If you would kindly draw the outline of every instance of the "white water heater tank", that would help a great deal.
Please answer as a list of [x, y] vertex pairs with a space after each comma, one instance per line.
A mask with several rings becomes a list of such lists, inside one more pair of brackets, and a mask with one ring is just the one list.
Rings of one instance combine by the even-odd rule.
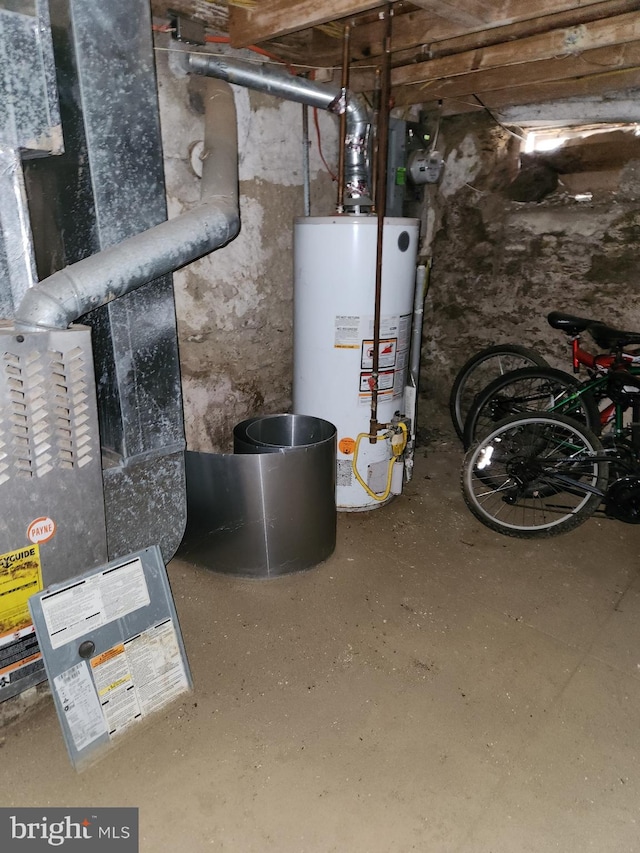
[[[337, 216], [297, 218], [294, 230], [294, 353], [293, 412], [324, 418], [336, 425], [338, 441], [336, 494], [338, 510], [368, 510], [382, 503], [368, 493], [356, 478], [353, 471], [354, 451], [358, 435], [369, 432], [371, 415], [374, 320], [378, 221], [375, 216]], [[377, 421], [387, 424], [402, 407], [408, 371], [419, 225], [418, 219], [385, 218], [383, 233], [381, 313]], [[372, 444], [366, 437], [358, 443], [357, 472], [374, 494], [384, 494], [392, 454], [389, 440], [385, 439]]]

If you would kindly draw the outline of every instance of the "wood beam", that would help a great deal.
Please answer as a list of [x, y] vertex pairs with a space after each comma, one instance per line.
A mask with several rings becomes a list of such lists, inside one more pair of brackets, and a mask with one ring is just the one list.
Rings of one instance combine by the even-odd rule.
[[[483, 106], [474, 99], [466, 97], [458, 99], [452, 98], [444, 102], [441, 109], [443, 117], [481, 111], [486, 107], [503, 119], [502, 111], [509, 108], [531, 104], [545, 104], [575, 98], [582, 98], [608, 94], [627, 89], [631, 90], [640, 86], [640, 68], [622, 69], [614, 74], [593, 74], [586, 77], [574, 78], [561, 81], [552, 81], [487, 92], [482, 97]], [[436, 111], [441, 110], [438, 101], [423, 102], [424, 111]]]
[[394, 88], [392, 92], [396, 105], [400, 106], [454, 98], [472, 100], [474, 94], [484, 99], [486, 92], [512, 90], [525, 86], [531, 88], [537, 84], [555, 84], [576, 78], [609, 75], [613, 83], [623, 69], [640, 68], [640, 40], [629, 44], [592, 50], [583, 54], [513, 65], [508, 69], [502, 67], [462, 74], [446, 79], [430, 80], [418, 85]]
[[388, 5], [386, 0], [311, 0], [263, 0], [253, 8], [229, 6], [229, 34], [232, 47], [240, 48], [321, 24], [345, 18]]
[[468, 27], [486, 26], [493, 16], [493, 10], [486, 3], [478, 2], [466, 2], [463, 9], [460, 5], [444, 0], [410, 0], [414, 5], [448, 21]]
[[[575, 14], [575, 24], [619, 13], [605, 10], [608, 3], [598, 0], [584, 0], [580, 2], [573, 0], [536, 0], [535, 4], [527, 0], [510, 0], [496, 5], [492, 20], [480, 28], [465, 28], [437, 16], [421, 11], [397, 16], [394, 20], [392, 51], [396, 52], [424, 45], [436, 51], [440, 41], [466, 36], [492, 44], [491, 34], [493, 30], [513, 24], [528, 22], [532, 32], [538, 32], [546, 17], [565, 14], [564, 21], [572, 24], [571, 15]], [[379, 25], [375, 23], [362, 26], [354, 26], [351, 37], [352, 55], [354, 59], [368, 59], [382, 54], [382, 38]], [[640, 0], [630, 0], [629, 11], [640, 10]], [[568, 23], [559, 23], [558, 26], [564, 26]], [[593, 18], [589, 13], [593, 7]]]
[[[560, 28], [588, 23], [635, 11], [640, 9], [640, 0], [603, 0], [574, 10], [565, 11], [498, 27], [491, 27], [452, 38], [442, 39], [428, 44], [415, 46], [408, 48], [399, 48], [399, 41], [394, 39], [392, 61], [394, 66], [416, 62], [426, 58], [433, 59], [452, 54], [481, 48], [545, 33]], [[364, 64], [370, 60], [354, 63], [353, 67]]]
[[[553, 30], [540, 32], [535, 36], [517, 37], [528, 23], [521, 23], [440, 42], [433, 46], [436, 57], [424, 62], [410, 62], [405, 54], [394, 54], [394, 63], [401, 58], [406, 64], [392, 70], [392, 82], [394, 86], [447, 77], [480, 69], [553, 58], [567, 53], [566, 41], [584, 34], [594, 47], [599, 43], [607, 45], [615, 43], [621, 38], [640, 38], [640, 17], [631, 12], [609, 18], [599, 18], [604, 13], [613, 11], [620, 12], [632, 6], [640, 6], [639, 0], [610, 0], [605, 3], [599, 3], [587, 8], [576, 17], [579, 29], [563, 26]], [[358, 70], [358, 65], [353, 65], [351, 87], [356, 91], [368, 91], [373, 89], [375, 84], [375, 71], [372, 67], [365, 71]], [[546, 23], [561, 22], [566, 25], [568, 12], [540, 19], [535, 25], [542, 29]], [[501, 39], [497, 44], [485, 44], [485, 40], [491, 39], [493, 32]], [[454, 49], [461, 47], [470, 48], [459, 52]], [[589, 20], [592, 15], [599, 16], [594, 20]], [[444, 56], [436, 55], [442, 49]], [[589, 25], [588, 31], [583, 25]]]
[[415, 84], [435, 81], [490, 69], [501, 69], [502, 74], [513, 73], [511, 67], [543, 60], [552, 60], [558, 57], [570, 57], [602, 47], [628, 43], [640, 39], [640, 16], [634, 12], [574, 27], [562, 28], [551, 32], [446, 57], [397, 68], [392, 71], [392, 85]]

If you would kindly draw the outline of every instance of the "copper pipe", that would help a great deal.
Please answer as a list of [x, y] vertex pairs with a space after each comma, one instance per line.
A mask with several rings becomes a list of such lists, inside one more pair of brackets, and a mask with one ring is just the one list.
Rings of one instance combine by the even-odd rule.
[[375, 202], [377, 218], [377, 245], [373, 345], [372, 386], [371, 412], [369, 440], [373, 445], [376, 441], [380, 425], [377, 418], [378, 401], [379, 359], [382, 282], [382, 259], [385, 209], [386, 205], [388, 141], [389, 133], [391, 51], [392, 19], [392, 8], [390, 4], [385, 12], [386, 28], [381, 76], [381, 91], [377, 141], [376, 198]]
[[346, 24], [344, 29], [343, 42], [342, 72], [341, 91], [340, 98], [343, 106], [340, 116], [339, 135], [340, 139], [338, 169], [337, 212], [342, 214], [344, 208], [345, 162], [346, 138], [346, 111], [349, 80], [349, 57], [350, 35], [350, 25]]
[[372, 130], [371, 173], [371, 187], [372, 199], [375, 201], [377, 190], [378, 147], [378, 137], [377, 132], [379, 121], [381, 94], [381, 70], [378, 66], [375, 70], [375, 86], [373, 96]]

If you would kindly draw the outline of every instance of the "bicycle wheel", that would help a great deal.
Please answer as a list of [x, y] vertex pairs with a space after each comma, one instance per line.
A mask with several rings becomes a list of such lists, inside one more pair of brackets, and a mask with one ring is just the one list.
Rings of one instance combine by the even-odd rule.
[[608, 478], [608, 464], [599, 439], [589, 430], [571, 418], [545, 413], [511, 417], [498, 425], [466, 454], [462, 471], [462, 488], [465, 502], [472, 513], [487, 527], [502, 534], [519, 538], [546, 538], [567, 532], [579, 526], [595, 512], [604, 496]]
[[497, 378], [478, 394], [465, 421], [463, 440], [466, 449], [479, 438], [489, 433], [497, 423], [513, 415], [536, 411], [550, 411], [575, 418], [598, 435], [600, 428], [600, 415], [596, 401], [573, 375], [547, 367], [531, 367], [521, 369]]
[[466, 362], [457, 374], [451, 390], [449, 404], [452, 421], [459, 438], [463, 438], [464, 424], [470, 408], [477, 394], [494, 379], [511, 371], [528, 366], [547, 366], [546, 360], [534, 350], [515, 344], [502, 344], [481, 350]]

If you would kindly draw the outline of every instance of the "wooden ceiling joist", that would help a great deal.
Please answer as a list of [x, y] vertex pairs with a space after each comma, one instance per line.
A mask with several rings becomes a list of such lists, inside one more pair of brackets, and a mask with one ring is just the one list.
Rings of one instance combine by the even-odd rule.
[[554, 83], [592, 75], [617, 74], [623, 69], [640, 68], [640, 41], [627, 44], [588, 51], [582, 54], [512, 65], [506, 74], [504, 68], [495, 68], [458, 75], [444, 79], [434, 79], [412, 86], [397, 87], [392, 90], [398, 106], [473, 95], [480, 96], [493, 90], [505, 90], [507, 82], [509, 89], [543, 83]]
[[322, 24], [370, 11], [389, 4], [379, 0], [305, 0], [295, 2], [289, 0], [264, 0], [253, 8], [229, 6], [229, 33], [232, 46], [238, 48], [244, 47]]
[[[444, 115], [479, 107], [475, 96], [504, 107], [535, 102], [536, 98], [570, 97], [573, 93], [588, 91], [589, 86], [615, 91], [617, 86], [632, 85], [640, 71], [640, 0], [392, 0], [229, 0], [229, 34], [232, 47], [239, 48], [259, 44], [284, 60], [303, 67], [338, 68], [341, 63], [343, 25], [350, 23], [351, 90], [370, 93], [374, 88], [384, 42], [383, 9], [394, 9], [391, 50], [391, 76], [394, 98], [399, 106], [444, 101]], [[202, 0], [174, 0], [182, 8], [193, 2], [202, 10]], [[161, 0], [151, 0], [157, 7]]]
[[487, 69], [509, 69], [507, 73], [512, 74], [511, 67], [543, 60], [554, 60], [559, 57], [572, 57], [604, 46], [609, 47], [640, 40], [640, 16], [634, 12], [577, 26], [555, 30], [547, 33], [483, 48], [411, 65], [406, 65], [392, 70], [392, 85], [414, 84], [462, 75]]
[[450, 98], [443, 101], [441, 106], [437, 100], [420, 102], [426, 111], [437, 111], [447, 116], [476, 112], [486, 108], [501, 118], [508, 108], [532, 104], [540, 104], [614, 94], [621, 90], [632, 90], [640, 86], [640, 66], [627, 69], [619, 69], [613, 74], [605, 72], [578, 78], [571, 78], [559, 81], [550, 81], [490, 91], [482, 94], [479, 100], [470, 95]]
[[485, 27], [492, 17], [492, 10], [486, 3], [478, 2], [468, 2], [459, 4], [437, 0], [412, 0], [413, 4], [429, 12], [454, 23], [463, 25], [467, 27]]
[[[422, 20], [422, 16], [412, 13], [396, 18], [394, 22], [392, 46], [394, 65], [415, 61], [415, 56], [419, 53], [432, 58], [479, 48], [540, 34], [554, 29], [584, 24], [640, 10], [640, 0], [599, 0], [599, 2], [588, 2], [577, 8], [566, 9], [560, 8], [549, 14], [540, 14], [534, 17], [499, 26], [494, 25], [460, 35], [450, 36], [453, 29], [450, 24], [441, 21], [429, 23]], [[368, 60], [383, 53], [383, 43], [381, 35], [367, 43], [363, 36], [362, 29], [356, 27], [351, 34], [351, 46], [356, 52], [355, 58]], [[369, 26], [368, 31], [372, 36], [380, 27]]]

